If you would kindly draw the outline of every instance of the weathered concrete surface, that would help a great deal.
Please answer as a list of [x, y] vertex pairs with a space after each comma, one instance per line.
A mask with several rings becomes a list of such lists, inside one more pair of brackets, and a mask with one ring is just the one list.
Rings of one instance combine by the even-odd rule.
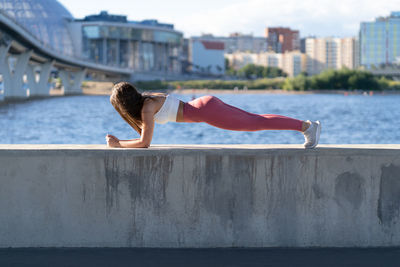
[[0, 247], [238, 247], [345, 247], [400, 246], [400, 145], [383, 145], [371, 146], [361, 145], [321, 146], [314, 150], [305, 150], [296, 145], [194, 146], [154, 146], [149, 149], [108, 149], [101, 145], [88, 146], [78, 145], [0, 145]]

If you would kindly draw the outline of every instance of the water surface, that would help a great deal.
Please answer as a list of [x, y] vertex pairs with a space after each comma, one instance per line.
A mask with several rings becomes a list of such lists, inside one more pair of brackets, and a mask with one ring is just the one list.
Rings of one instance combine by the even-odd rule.
[[[286, 115], [300, 119], [320, 120], [322, 124], [322, 130], [320, 143], [329, 144], [373, 144], [400, 143], [399, 121], [400, 113], [400, 95], [385, 95], [365, 96], [361, 95], [309, 94], [304, 95], [266, 94], [215, 94], [223, 101], [253, 113]], [[105, 134], [110, 133], [122, 139], [138, 138], [138, 134], [131, 129], [120, 117], [109, 102], [108, 96], [68, 96], [29, 101], [21, 103], [14, 103], [0, 106], [0, 125], [1, 143], [6, 144], [26, 143], [31, 144], [100, 144], [105, 142]], [[304, 141], [301, 133], [293, 131], [276, 131], [238, 132], [219, 129], [203, 123], [169, 123], [162, 125], [156, 125], [152, 144], [300, 144]], [[174, 95], [185, 102], [191, 100], [192, 95]]]

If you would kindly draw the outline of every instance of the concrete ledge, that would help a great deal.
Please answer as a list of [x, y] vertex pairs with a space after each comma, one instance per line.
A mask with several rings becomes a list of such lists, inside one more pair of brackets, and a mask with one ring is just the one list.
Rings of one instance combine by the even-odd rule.
[[400, 145], [361, 145], [321, 146], [313, 150], [304, 150], [298, 145], [182, 145], [167, 146], [155, 145], [148, 149], [108, 149], [103, 145], [0, 145], [0, 243], [0, 247], [230, 247], [358, 247], [400, 246]]

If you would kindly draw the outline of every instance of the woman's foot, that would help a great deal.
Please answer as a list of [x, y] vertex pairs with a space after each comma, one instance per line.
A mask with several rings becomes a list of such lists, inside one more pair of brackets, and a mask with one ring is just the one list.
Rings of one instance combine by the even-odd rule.
[[321, 123], [318, 121], [306, 121], [310, 123], [310, 126], [303, 132], [305, 139], [304, 147], [307, 149], [311, 149], [316, 147], [319, 141], [320, 134], [321, 130]]

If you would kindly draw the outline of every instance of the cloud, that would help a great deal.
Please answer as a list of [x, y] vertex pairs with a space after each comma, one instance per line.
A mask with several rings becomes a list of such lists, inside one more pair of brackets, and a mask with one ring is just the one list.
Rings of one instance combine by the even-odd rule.
[[287, 0], [283, 1], [277, 0], [248, 0], [237, 3], [228, 4], [219, 9], [211, 9], [181, 16], [174, 19], [176, 29], [183, 31], [186, 36], [198, 35], [202, 33], [211, 33], [215, 35], [228, 35], [229, 33], [237, 31], [245, 33], [252, 33], [256, 36], [263, 36], [265, 27], [268, 26], [285, 26], [300, 30], [301, 36], [315, 35], [320, 36], [353, 36], [357, 35], [359, 27], [361, 21], [370, 21], [379, 16], [385, 16], [389, 15], [391, 11], [395, 11], [399, 8], [398, 4], [398, 0], [357, 0], [321, 0], [317, 1], [313, 0]]
[[206, 0], [191, 2], [180, 0], [171, 0], [167, 1], [153, 0], [140, 1], [136, 0], [127, 1], [115, 0], [111, 3], [102, 1], [89, 0], [85, 1], [77, 0], [59, 0], [79, 18], [89, 14], [97, 13], [101, 10], [107, 10], [111, 13], [128, 15], [129, 19], [134, 20], [153, 18], [157, 19], [161, 22], [174, 23], [176, 29], [184, 32], [186, 36], [200, 35], [202, 33], [212, 33], [216, 35], [227, 35], [234, 32], [252, 33], [256, 36], [263, 36], [265, 26], [285, 26], [300, 30], [301, 36], [315, 35], [320, 36], [352, 36], [357, 35], [359, 26], [361, 21], [370, 21], [379, 16], [387, 16], [392, 11], [400, 10], [399, 0], [284, 0]]

